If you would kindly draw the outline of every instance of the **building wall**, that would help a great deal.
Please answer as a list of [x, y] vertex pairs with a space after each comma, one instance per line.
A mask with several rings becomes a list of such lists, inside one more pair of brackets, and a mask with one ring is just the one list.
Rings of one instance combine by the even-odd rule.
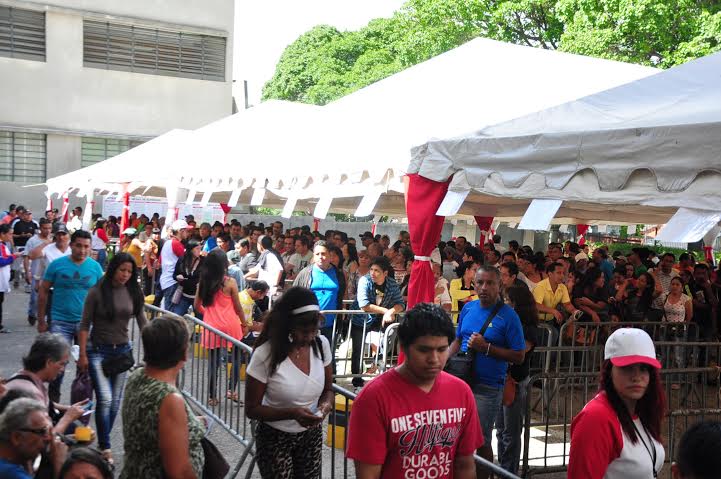
[[[175, 128], [195, 129], [232, 113], [232, 55], [234, 2], [230, 0], [186, 0], [182, 2], [154, 0], [68, 0], [40, 3], [13, 0], [0, 0], [0, 5], [46, 11], [46, 62], [0, 57], [0, 130], [47, 133], [47, 179], [80, 168], [81, 137], [88, 136], [149, 139]], [[209, 81], [83, 67], [83, 18], [95, 20], [103, 19], [142, 26], [226, 37], [225, 82]], [[24, 188], [17, 183], [0, 182], [0, 209], [5, 209], [9, 203], [21, 202], [38, 210], [45, 207], [44, 188]], [[84, 205], [84, 199], [70, 203]]]

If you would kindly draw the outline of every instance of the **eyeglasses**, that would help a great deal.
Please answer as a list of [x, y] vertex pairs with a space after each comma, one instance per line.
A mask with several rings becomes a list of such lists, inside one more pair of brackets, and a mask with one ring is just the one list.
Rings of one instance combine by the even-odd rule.
[[19, 429], [19, 431], [31, 433], [40, 436], [44, 437], [49, 435], [51, 431], [51, 427], [50, 426], [46, 426], [42, 428], [32, 429], [34, 428], [25, 428]]

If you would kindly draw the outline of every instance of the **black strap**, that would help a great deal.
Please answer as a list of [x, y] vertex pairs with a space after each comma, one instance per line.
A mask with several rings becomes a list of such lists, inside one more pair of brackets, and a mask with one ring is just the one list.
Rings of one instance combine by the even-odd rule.
[[504, 303], [500, 301], [498, 302], [497, 302], [494, 308], [489, 315], [483, 326], [480, 330], [478, 334], [482, 336], [484, 336], [483, 335], [490, 324], [492, 320], [497, 314], [500, 310]]
[[30, 376], [22, 374], [17, 374], [5, 380], [6, 384], [12, 381], [17, 380], [23, 380], [32, 382], [34, 385], [34, 381]]
[[636, 426], [635, 422], [631, 421], [637, 436], [639, 438], [647, 452], [652, 462], [652, 467], [653, 475], [654, 479], [657, 478], [656, 464], [657, 454], [656, 448], [653, 442], [653, 438], [642, 423], [642, 427], [648, 438], [650, 443], [650, 449], [646, 443]]

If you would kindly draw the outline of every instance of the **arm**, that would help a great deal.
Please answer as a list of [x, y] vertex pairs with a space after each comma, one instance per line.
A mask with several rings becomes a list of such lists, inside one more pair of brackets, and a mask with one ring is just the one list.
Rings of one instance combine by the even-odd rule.
[[92, 288], [86, 297], [83, 309], [79, 332], [78, 333], [79, 355], [77, 363], [77, 367], [80, 372], [86, 372], [88, 367], [87, 348], [87, 343], [89, 332], [96, 314], [96, 304], [97, 306], [96, 296], [99, 292], [98, 288]]
[[474, 479], [476, 476], [475, 462], [473, 456], [474, 455], [466, 455], [462, 456], [456, 455], [453, 466], [454, 470], [454, 474], [453, 477], [457, 479]]
[[167, 478], [175, 479], [197, 479], [189, 459], [189, 446], [188, 417], [183, 399], [177, 393], [168, 395], [162, 402], [159, 411], [158, 425], [159, 447], [162, 465]]
[[687, 300], [684, 305], [685, 309], [685, 316], [684, 321], [687, 323], [691, 321], [693, 314], [693, 306], [692, 301], [688, 300]]
[[377, 479], [381, 477], [382, 468], [382, 464], [378, 465], [365, 463], [355, 460], [354, 462], [356, 471], [356, 479]]
[[27, 284], [30, 284], [32, 279], [30, 272], [30, 261], [28, 256], [27, 255], [23, 255], [23, 267], [25, 278]]
[[193, 307], [194, 311], [196, 311], [201, 314], [203, 314], [204, 310], [203, 305], [202, 307], [202, 302], [199, 296], [199, 286], [198, 284], [198, 289], [196, 290], [195, 299], [194, 297]]
[[43, 249], [52, 242], [48, 239], [36, 247], [31, 251], [28, 254], [29, 259], [32, 260], [38, 259], [42, 257], [43, 255]]
[[49, 293], [52, 283], [44, 279], [39, 286], [38, 297], [38, 308], [37, 329], [39, 333], [47, 331], [48, 327], [47, 323], [45, 319], [47, 302]]
[[453, 356], [453, 355], [457, 354], [460, 349], [461, 343], [459, 338], [457, 338], [450, 344], [449, 349], [449, 357]]
[[241, 305], [239, 299], [239, 295], [238, 286], [235, 280], [231, 278], [229, 285], [231, 291], [230, 293], [232, 300], [235, 313], [237, 314], [241, 324], [245, 325], [246, 319]]
[[491, 357], [515, 364], [522, 364], [526, 353], [524, 350], [515, 350], [504, 348], [490, 344], [480, 334], [474, 333], [468, 341], [468, 346], [480, 354], [485, 354]]

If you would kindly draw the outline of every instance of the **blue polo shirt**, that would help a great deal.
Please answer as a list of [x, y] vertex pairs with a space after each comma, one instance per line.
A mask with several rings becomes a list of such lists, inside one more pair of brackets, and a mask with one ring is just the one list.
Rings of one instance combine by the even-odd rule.
[[[493, 346], [519, 351], [525, 350], [525, 340], [520, 319], [514, 310], [509, 306], [504, 304], [496, 315], [491, 321], [483, 336]], [[461, 350], [467, 351], [467, 342], [473, 333], [478, 333], [493, 310], [496, 306], [482, 307], [479, 299], [466, 304], [460, 313], [456, 335], [461, 340]], [[475, 355], [474, 371], [477, 381], [487, 386], [503, 388], [508, 366], [508, 362], [485, 355], [482, 351]]]
[[[335, 268], [331, 267], [326, 271], [321, 270], [318, 266], [314, 265], [311, 271], [311, 277], [310, 288], [316, 296], [321, 310], [333, 310], [337, 308], [337, 302], [339, 291], [339, 285]], [[324, 328], [332, 328], [336, 314], [324, 314], [325, 320]]]
[[8, 462], [4, 459], [0, 459], [0, 478], [7, 479], [33, 479], [20, 465]]
[[98, 262], [90, 258], [86, 258], [84, 262], [78, 265], [72, 261], [70, 256], [64, 256], [51, 262], [47, 268], [43, 280], [53, 283], [53, 296], [51, 308], [51, 315], [53, 320], [76, 323], [81, 320], [85, 299], [89, 289], [95, 285], [104, 274]]

